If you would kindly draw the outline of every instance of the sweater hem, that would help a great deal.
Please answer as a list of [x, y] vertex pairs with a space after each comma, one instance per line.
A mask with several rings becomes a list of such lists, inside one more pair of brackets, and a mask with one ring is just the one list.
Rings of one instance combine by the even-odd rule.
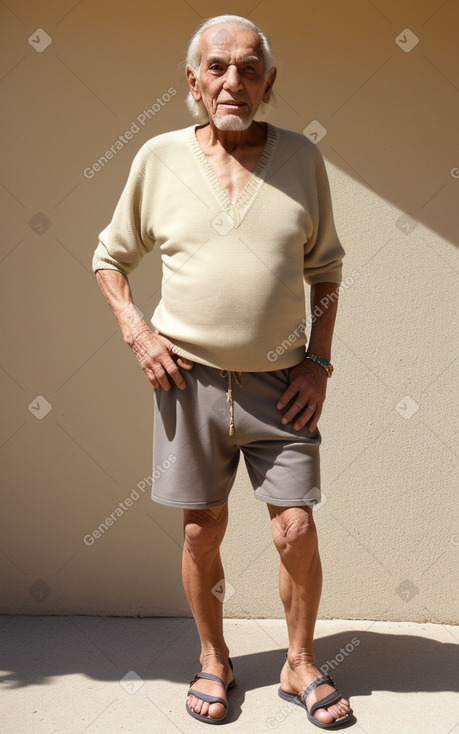
[[243, 361], [227, 363], [224, 359], [222, 363], [213, 362], [193, 352], [178, 346], [174, 345], [172, 353], [183, 358], [215, 369], [242, 372], [268, 372], [290, 368], [300, 363], [304, 358], [306, 345], [286, 351], [283, 354], [279, 355], [273, 350], [267, 354], [272, 355], [271, 359], [266, 355], [266, 360], [254, 362]]

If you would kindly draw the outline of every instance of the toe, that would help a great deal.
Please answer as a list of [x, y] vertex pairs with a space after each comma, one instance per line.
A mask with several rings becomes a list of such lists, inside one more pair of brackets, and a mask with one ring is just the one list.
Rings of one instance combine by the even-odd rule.
[[215, 704], [210, 704], [209, 707], [207, 715], [211, 718], [219, 719], [220, 718], [224, 716], [226, 710], [223, 705], [218, 703], [213, 703]]
[[314, 711], [313, 718], [322, 723], [327, 724], [334, 722], [334, 718], [331, 714], [327, 709], [321, 708], [323, 709], [318, 709]]
[[203, 715], [205, 713], [204, 708], [208, 704], [201, 699], [195, 696], [191, 695], [188, 699], [188, 705], [195, 713]]
[[199, 713], [197, 709], [198, 707], [198, 700], [195, 696], [189, 695], [187, 699], [187, 703], [191, 710], [196, 711], [194, 712]]
[[327, 707], [328, 708], [317, 708], [313, 715], [320, 723], [328, 724], [332, 723], [342, 718], [344, 720], [349, 717], [351, 710], [348, 700], [342, 698], [337, 703]]
[[218, 719], [225, 715], [225, 707], [219, 703], [210, 703], [190, 694], [187, 700], [189, 707], [197, 714], [203, 716], [208, 716], [209, 718]]
[[[203, 717], [214, 720], [222, 719], [225, 715], [227, 711], [227, 707], [224, 703], [227, 699], [227, 684], [233, 680], [230, 662], [226, 665], [217, 664], [215, 661], [206, 661], [206, 667], [211, 669], [201, 674], [196, 674], [190, 684], [187, 701], [189, 708], [196, 714]], [[207, 698], [211, 700], [205, 700]]]

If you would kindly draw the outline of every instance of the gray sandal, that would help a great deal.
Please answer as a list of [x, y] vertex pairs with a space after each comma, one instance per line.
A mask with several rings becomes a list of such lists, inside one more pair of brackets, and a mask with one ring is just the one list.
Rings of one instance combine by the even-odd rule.
[[[197, 680], [202, 679], [211, 680], [219, 683], [227, 691], [235, 686], [236, 682], [234, 678], [227, 687], [222, 679], [215, 675], [210, 673], [201, 672], [195, 674], [189, 685], [190, 687], [186, 696], [192, 695], [211, 704], [214, 703], [218, 703], [224, 706], [225, 712], [220, 718], [213, 718], [207, 715], [203, 715], [196, 713], [189, 705], [187, 700], [186, 703], [186, 709], [189, 714], [196, 719], [203, 722], [217, 725], [223, 723], [227, 716], [228, 712], [228, 703], [222, 698], [209, 695], [191, 688], [191, 687]], [[229, 658], [229, 663], [232, 671], [233, 669], [232, 660]]]
[[338, 690], [311, 705], [310, 709], [307, 708], [306, 699], [309, 693], [320, 685], [327, 684], [331, 685], [336, 688], [334, 681], [329, 675], [324, 675], [314, 680], [301, 695], [284, 692], [280, 686], [277, 692], [281, 698], [287, 701], [292, 702], [304, 708], [308, 718], [312, 723], [321, 728], [328, 729], [333, 729], [356, 722], [351, 711], [343, 716], [336, 719], [332, 722], [328, 723], [324, 723], [317, 720], [313, 715], [316, 710], [320, 708], [327, 708], [337, 702], [342, 696]]

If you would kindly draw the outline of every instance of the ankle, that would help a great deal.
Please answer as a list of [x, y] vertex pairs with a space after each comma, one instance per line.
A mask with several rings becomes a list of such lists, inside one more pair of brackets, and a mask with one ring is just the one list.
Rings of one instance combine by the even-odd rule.
[[209, 665], [216, 666], [214, 665], [220, 666], [223, 668], [228, 668], [229, 650], [225, 644], [224, 646], [217, 648], [208, 648], [202, 649], [200, 656], [200, 662], [203, 668]]
[[286, 661], [289, 667], [292, 671], [296, 671], [300, 668], [307, 667], [315, 667], [315, 657], [313, 651], [304, 649], [289, 650], [286, 655]]

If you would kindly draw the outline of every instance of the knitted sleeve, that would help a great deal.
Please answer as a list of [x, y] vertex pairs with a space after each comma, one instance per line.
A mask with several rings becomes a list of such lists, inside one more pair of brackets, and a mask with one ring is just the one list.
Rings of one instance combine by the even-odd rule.
[[335, 228], [329, 184], [324, 161], [319, 149], [314, 146], [316, 151], [315, 162], [315, 171], [318, 211], [318, 215], [315, 224], [313, 237], [306, 243], [304, 258], [304, 277], [307, 283], [311, 285], [321, 282], [341, 282], [342, 276], [342, 262], [345, 252], [340, 242]]
[[147, 147], [143, 146], [134, 158], [126, 184], [117, 205], [110, 223], [99, 235], [99, 243], [94, 253], [92, 267], [95, 273], [98, 269], [112, 269], [117, 270], [127, 275], [135, 269], [144, 255], [152, 250], [154, 243], [154, 239], [147, 226], [146, 216], [148, 209], [148, 204], [145, 200], [144, 194], [145, 188], [145, 161], [149, 151]]

